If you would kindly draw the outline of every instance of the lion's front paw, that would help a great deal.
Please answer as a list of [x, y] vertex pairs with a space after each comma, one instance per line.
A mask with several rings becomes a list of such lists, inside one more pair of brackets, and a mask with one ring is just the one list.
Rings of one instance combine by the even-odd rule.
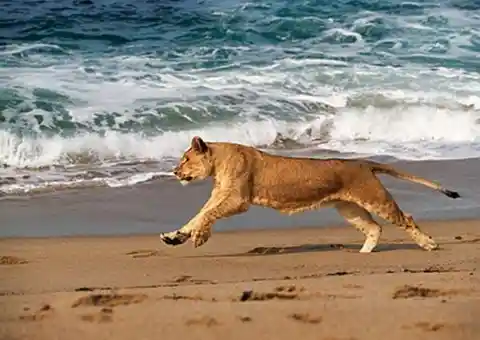
[[185, 243], [190, 237], [191, 236], [187, 233], [182, 232], [177, 230], [177, 231], [159, 234], [162, 241], [166, 244], [175, 246], [178, 245]]
[[204, 228], [206, 229], [202, 229], [194, 230], [192, 234], [192, 240], [195, 248], [200, 246], [207, 242], [211, 235], [211, 229], [209, 228]]
[[428, 251], [431, 251], [439, 249], [439, 247], [437, 243], [431, 238], [429, 237], [425, 237], [425, 239], [420, 242], [419, 245], [424, 249]]

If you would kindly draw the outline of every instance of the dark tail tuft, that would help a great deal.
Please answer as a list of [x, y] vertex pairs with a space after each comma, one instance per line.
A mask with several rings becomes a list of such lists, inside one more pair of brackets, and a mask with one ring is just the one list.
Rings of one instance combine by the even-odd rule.
[[445, 194], [447, 196], [454, 199], [461, 197], [458, 192], [447, 190], [449, 189], [442, 189], [441, 192]]

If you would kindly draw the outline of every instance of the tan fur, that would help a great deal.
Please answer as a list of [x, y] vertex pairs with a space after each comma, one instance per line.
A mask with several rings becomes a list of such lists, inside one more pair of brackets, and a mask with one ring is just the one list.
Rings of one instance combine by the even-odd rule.
[[184, 154], [174, 173], [183, 183], [213, 177], [214, 185], [211, 196], [200, 211], [183, 227], [178, 230], [160, 235], [164, 242], [173, 245], [182, 244], [191, 237], [196, 248], [205, 243], [210, 236], [213, 224], [219, 219], [246, 212], [252, 204], [272, 208], [287, 214], [292, 214], [323, 207], [332, 206], [351, 224], [364, 234], [366, 238], [361, 252], [371, 252], [377, 244], [382, 230], [379, 224], [373, 221], [372, 213], [404, 229], [418, 245], [427, 250], [437, 249], [436, 243], [418, 227], [412, 217], [402, 212], [395, 201], [374, 173], [383, 173], [424, 185], [439, 191], [452, 198], [457, 198], [459, 195], [425, 179], [399, 172], [390, 166], [365, 160], [327, 159], [293, 158], [273, 155], [248, 146], [232, 143], [204, 142], [200, 137], [194, 137], [190, 147]]

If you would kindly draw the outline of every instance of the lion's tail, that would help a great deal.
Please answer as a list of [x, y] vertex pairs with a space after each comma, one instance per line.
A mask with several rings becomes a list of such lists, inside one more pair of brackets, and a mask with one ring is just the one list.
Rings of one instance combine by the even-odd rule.
[[398, 171], [391, 166], [374, 162], [369, 161], [365, 163], [369, 166], [373, 173], [380, 173], [387, 174], [394, 177], [416, 183], [421, 184], [425, 186], [438, 191], [451, 198], [455, 199], [460, 197], [459, 193], [454, 191], [449, 190], [436, 183], [414, 175]]

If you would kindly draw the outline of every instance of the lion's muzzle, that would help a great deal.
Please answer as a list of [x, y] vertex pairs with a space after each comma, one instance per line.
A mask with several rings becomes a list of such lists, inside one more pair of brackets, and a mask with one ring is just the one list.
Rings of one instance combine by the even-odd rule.
[[177, 178], [179, 180], [182, 182], [189, 182], [193, 180], [193, 177], [191, 176], [186, 175], [181, 172], [181, 171], [176, 168], [176, 169], [173, 170], [173, 173]]

